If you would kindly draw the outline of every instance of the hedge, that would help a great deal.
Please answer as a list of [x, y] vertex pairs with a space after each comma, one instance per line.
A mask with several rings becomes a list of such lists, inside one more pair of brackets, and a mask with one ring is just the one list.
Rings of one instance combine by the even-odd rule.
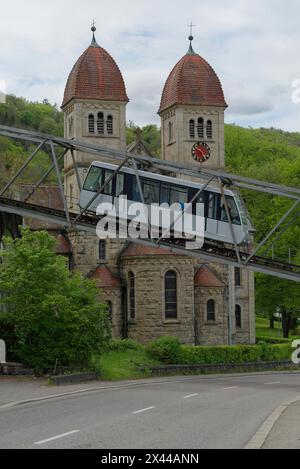
[[213, 347], [203, 346], [189, 346], [183, 345], [181, 348], [181, 355], [180, 364], [185, 364], [189, 365], [194, 364], [223, 364], [252, 362], [289, 360], [292, 356], [293, 350], [289, 344], [280, 344], [276, 345], [264, 344], [251, 346], [246, 345], [226, 346]]
[[288, 344], [292, 342], [294, 340], [291, 338], [289, 339], [266, 336], [257, 335], [256, 339], [256, 343], [259, 344], [259, 342], [264, 342], [268, 344]]
[[181, 360], [181, 353], [182, 351], [180, 342], [177, 337], [164, 336], [151, 342], [146, 348], [147, 352], [152, 358], [160, 361], [167, 364], [179, 364]]

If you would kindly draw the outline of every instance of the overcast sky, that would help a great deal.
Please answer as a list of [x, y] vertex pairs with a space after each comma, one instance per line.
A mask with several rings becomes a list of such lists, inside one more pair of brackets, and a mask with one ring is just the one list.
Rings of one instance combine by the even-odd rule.
[[226, 121], [246, 126], [267, 127], [273, 126], [287, 130], [300, 131], [300, 104], [292, 101], [293, 82], [300, 79], [300, 0], [148, 0], [53, 0], [49, 1], [33, 0], [0, 0], [0, 90], [6, 83], [6, 92], [32, 100], [48, 99], [61, 105], [65, 83], [72, 66], [91, 41], [90, 23], [95, 19], [97, 28], [96, 36], [98, 43], [111, 53], [122, 71], [130, 101], [126, 118], [140, 125], [159, 122], [157, 112], [164, 83], [176, 62], [187, 52], [189, 31], [187, 25], [192, 21], [196, 26], [194, 30], [194, 49], [212, 65], [221, 80], [229, 107], [226, 113]]

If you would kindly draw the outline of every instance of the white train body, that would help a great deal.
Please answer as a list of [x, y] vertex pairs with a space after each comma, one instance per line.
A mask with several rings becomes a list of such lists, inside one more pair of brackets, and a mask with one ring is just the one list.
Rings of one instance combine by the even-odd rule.
[[[142, 186], [145, 205], [160, 204], [166, 203], [170, 205], [177, 203], [183, 204], [191, 201], [203, 186], [202, 184], [149, 172], [139, 171], [139, 175]], [[220, 189], [210, 184], [200, 195], [193, 205], [193, 215], [196, 214], [196, 203], [203, 204], [204, 212], [200, 214], [204, 219], [204, 231], [205, 239], [227, 244], [234, 244], [224, 202]], [[99, 204], [106, 202], [118, 206], [120, 197], [127, 196], [128, 206], [137, 202], [142, 202], [135, 172], [132, 168], [123, 167], [116, 177], [107, 185], [102, 194], [98, 195], [88, 208], [89, 212], [96, 213]], [[85, 208], [117, 168], [115, 165], [94, 161], [90, 167], [81, 192], [79, 203], [81, 209]], [[225, 195], [229, 209], [236, 241], [238, 245], [247, 245], [250, 240], [249, 232], [251, 225], [241, 199], [237, 194], [230, 190], [224, 190]]]

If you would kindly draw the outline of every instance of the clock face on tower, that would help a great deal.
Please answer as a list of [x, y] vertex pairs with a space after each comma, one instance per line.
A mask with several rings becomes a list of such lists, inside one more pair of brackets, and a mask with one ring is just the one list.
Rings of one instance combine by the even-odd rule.
[[203, 142], [199, 142], [192, 146], [192, 155], [195, 161], [202, 163], [206, 162], [210, 157], [211, 155], [211, 150], [208, 144], [207, 144]]

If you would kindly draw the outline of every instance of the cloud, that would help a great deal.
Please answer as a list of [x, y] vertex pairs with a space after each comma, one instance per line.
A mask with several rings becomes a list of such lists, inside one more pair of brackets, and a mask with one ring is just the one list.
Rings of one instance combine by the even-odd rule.
[[159, 123], [157, 112], [164, 83], [174, 64], [187, 52], [189, 31], [187, 27], [191, 20], [197, 25], [194, 31], [194, 47], [214, 68], [221, 80], [228, 103], [227, 120], [246, 125], [284, 126], [285, 130], [299, 130], [300, 106], [292, 103], [292, 82], [300, 77], [300, 68], [297, 51], [300, 38], [298, 19], [300, 15], [300, 3], [296, 0], [289, 0], [288, 5], [280, 0], [262, 0], [258, 3], [251, 0], [233, 0], [229, 2], [214, 0], [204, 3], [197, 0], [153, 0], [149, 2], [145, 0], [116, 0], [112, 3], [101, 0], [88, 0], [83, 4], [81, 0], [71, 0], [44, 2], [37, 0], [9, 0], [1, 10], [0, 23], [0, 39], [2, 46], [0, 50], [0, 79], [5, 81], [8, 92], [34, 100], [48, 99], [53, 102], [61, 103], [65, 84], [69, 73], [76, 60], [89, 44], [91, 39], [90, 24], [95, 18], [97, 29], [96, 35], [98, 43], [109, 51], [117, 62], [123, 74], [131, 102], [128, 106], [128, 118], [140, 124]]

